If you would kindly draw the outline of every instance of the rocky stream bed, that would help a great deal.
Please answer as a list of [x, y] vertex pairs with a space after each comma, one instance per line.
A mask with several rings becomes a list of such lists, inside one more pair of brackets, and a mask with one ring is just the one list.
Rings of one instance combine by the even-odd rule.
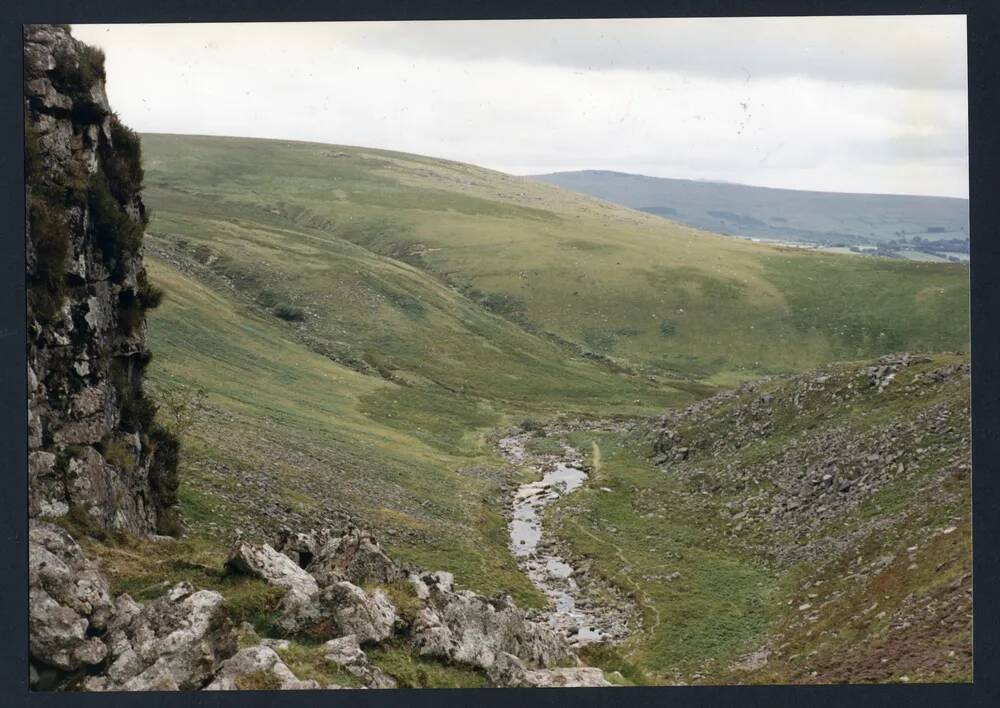
[[532, 434], [525, 432], [512, 432], [499, 439], [497, 446], [502, 457], [511, 465], [529, 466], [540, 475], [540, 479], [519, 486], [515, 491], [505, 512], [510, 536], [510, 547], [520, 567], [532, 582], [550, 601], [551, 605], [545, 617], [550, 626], [564, 634], [572, 645], [624, 640], [630, 632], [629, 623], [634, 614], [632, 606], [617, 589], [587, 572], [584, 568], [558, 540], [543, 532], [542, 520], [545, 507], [581, 488], [589, 476], [578, 451], [563, 442], [561, 454], [534, 454], [526, 448]]

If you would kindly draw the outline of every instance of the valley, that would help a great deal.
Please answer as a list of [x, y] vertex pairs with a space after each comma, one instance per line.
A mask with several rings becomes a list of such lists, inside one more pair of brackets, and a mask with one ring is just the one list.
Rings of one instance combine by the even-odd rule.
[[[940, 528], [967, 528], [967, 481], [938, 476], [937, 458], [868, 493], [862, 506], [838, 507], [819, 527], [793, 516], [756, 515], [766, 499], [781, 508], [792, 499], [773, 469], [783, 450], [801, 449], [803, 470], [819, 451], [808, 433], [843, 424], [845, 439], [878, 433], [896, 417], [911, 421], [929, 400], [893, 394], [915, 377], [964, 360], [962, 355], [940, 355], [902, 371], [887, 392], [865, 388], [857, 399], [819, 398], [808, 414], [777, 407], [769, 432], [695, 415], [690, 434], [714, 453], [677, 459], [663, 451], [656, 422], [664, 411], [698, 411], [718, 400], [726, 411], [758, 390], [790, 391], [824, 375], [843, 379], [890, 351], [941, 352], [968, 348], [968, 270], [962, 265], [865, 259], [740, 242], [545, 185], [458, 163], [368, 149], [247, 139], [145, 135], [146, 201], [154, 213], [145, 240], [146, 264], [165, 301], [149, 317], [149, 391], [184, 425], [180, 496], [192, 543], [222, 550], [236, 537], [267, 540], [280, 530], [349, 521], [376, 530], [387, 551], [401, 560], [454, 573], [456, 584], [487, 594], [504, 591], [537, 616], [550, 619], [551, 599], [573, 581], [572, 608], [556, 619], [569, 629], [575, 611], [581, 656], [619, 683], [898, 680], [901, 675], [963, 680], [965, 625], [954, 629], [951, 660], [911, 667], [891, 662], [867, 673], [833, 663], [848, 641], [875, 654], [903, 600], [939, 590], [936, 580], [902, 578], [906, 593], [879, 607], [887, 614], [844, 635], [831, 628], [876, 590], [839, 579], [861, 571], [872, 584], [894, 567], [880, 559], [931, 543], [934, 562], [949, 562], [962, 593], [967, 546], [937, 547]], [[539, 551], [526, 560], [512, 546], [506, 509], [517, 493], [536, 483], [559, 460], [586, 473], [578, 487], [533, 509], [527, 527], [541, 526]], [[945, 396], [957, 416], [967, 401], [967, 379], [957, 376]], [[941, 483], [949, 490], [936, 506], [910, 510], [909, 502]], [[846, 545], [817, 565], [813, 550], [848, 532]], [[611, 641], [591, 641], [589, 617], [602, 611]], [[967, 437], [945, 443], [951, 459], [967, 456]], [[135, 585], [134, 570], [123, 570], [118, 582]], [[728, 506], [756, 499], [744, 515]]]

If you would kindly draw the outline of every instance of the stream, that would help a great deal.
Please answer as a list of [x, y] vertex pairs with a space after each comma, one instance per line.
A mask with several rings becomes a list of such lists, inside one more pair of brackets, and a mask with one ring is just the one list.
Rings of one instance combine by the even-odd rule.
[[580, 488], [587, 478], [579, 452], [564, 443], [562, 455], [534, 455], [525, 448], [531, 434], [516, 432], [501, 438], [498, 443], [499, 452], [508, 463], [517, 466], [530, 465], [542, 475], [540, 480], [518, 486], [512, 497], [508, 515], [510, 546], [519, 566], [531, 581], [553, 604], [547, 615], [548, 624], [564, 633], [573, 645], [623, 639], [628, 633], [628, 611], [621, 606], [607, 607], [591, 598], [597, 593], [605, 597], [617, 594], [609, 588], [599, 588], [595, 580], [583, 588], [578, 580], [584, 581], [584, 574], [562, 555], [554, 543], [543, 538], [542, 517], [544, 508], [556, 500]]

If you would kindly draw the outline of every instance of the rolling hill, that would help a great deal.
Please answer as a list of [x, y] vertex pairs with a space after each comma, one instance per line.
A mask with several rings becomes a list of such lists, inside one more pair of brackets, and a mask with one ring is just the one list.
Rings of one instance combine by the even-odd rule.
[[[583, 193], [709, 231], [763, 239], [826, 245], [883, 245], [893, 242], [901, 244], [894, 250], [907, 252], [903, 239], [912, 246], [924, 242], [964, 241], [970, 234], [968, 200], [942, 197], [839, 193], [767, 188], [738, 184], [665, 178], [598, 170], [586, 170], [536, 175], [533, 179]], [[969, 253], [967, 244], [959, 252]]]
[[[305, 310], [301, 329], [313, 348], [347, 363], [428, 379], [446, 387], [465, 386], [496, 390], [498, 377], [470, 383], [462, 367], [508, 365], [508, 356], [478, 344], [490, 336], [436, 336], [436, 325], [450, 333], [470, 316], [440, 310], [446, 300], [497, 315], [552, 343], [568, 342], [590, 357], [609, 357], [616, 363], [647, 375], [723, 384], [848, 358], [863, 358], [901, 349], [965, 349], [968, 336], [968, 271], [961, 266], [850, 258], [761, 246], [708, 233], [534, 181], [463, 164], [385, 151], [304, 143], [225, 138], [146, 135], [147, 198], [159, 215], [152, 233], [212, 265], [265, 308], [285, 304]], [[349, 266], [345, 255], [387, 258], [377, 270]], [[531, 350], [513, 342], [509, 348], [523, 360]], [[417, 279], [427, 283], [427, 292], [413, 290]], [[517, 386], [509, 375], [502, 387]]]
[[[898, 351], [966, 350], [968, 337], [968, 271], [965, 266], [868, 259], [771, 247], [719, 236], [548, 185], [455, 162], [364, 148], [232, 138], [144, 135], [145, 199], [153, 213], [144, 244], [150, 279], [164, 291], [163, 304], [149, 315], [150, 387], [164, 414], [185, 419], [180, 498], [198, 560], [212, 566], [235, 535], [266, 540], [281, 526], [307, 527], [342, 514], [375, 531], [396, 558], [454, 572], [458, 583], [484, 593], [507, 591], [524, 607], [541, 607], [545, 600], [513, 562], [503, 509], [513, 488], [533, 478], [531, 470], [505, 465], [494, 449], [496, 432], [517, 425], [538, 430], [537, 421], [637, 421], [689, 405], [747, 379], [791, 373]], [[754, 648], [782, 620], [798, 566], [775, 567], [757, 548], [733, 543], [710, 547], [726, 497], [704, 499], [645, 457], [647, 441], [616, 432], [595, 434], [582, 430], [567, 439], [584, 453], [602, 449], [604, 462], [587, 489], [555, 511], [556, 533], [597, 571], [661, 612], [689, 610], [698, 621], [658, 625], [616, 652], [589, 660], [634, 682], [694, 681], [703, 665], [724, 679], [737, 652]], [[690, 544], [683, 588], [695, 588], [685, 599], [658, 580], [649, 557]], [[104, 549], [122, 588], [152, 588], [164, 571]], [[655, 520], [669, 499], [682, 505], [666, 527]], [[722, 588], [732, 589], [732, 601], [709, 601]], [[616, 576], [615, 567], [626, 568], [635, 586]], [[866, 396], [863, 405], [884, 412], [877, 399]], [[765, 439], [755, 451], [764, 456], [775, 443]], [[845, 421], [855, 414], [849, 407], [835, 410]]]

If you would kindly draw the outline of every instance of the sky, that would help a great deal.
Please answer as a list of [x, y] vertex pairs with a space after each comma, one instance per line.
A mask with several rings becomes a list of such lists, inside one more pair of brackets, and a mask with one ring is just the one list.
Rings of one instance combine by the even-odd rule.
[[467, 162], [515, 174], [591, 169], [821, 191], [969, 196], [965, 16], [939, 16], [310, 23], [73, 25], [74, 36], [105, 49], [109, 100], [124, 121], [138, 131], [290, 139], [398, 150]]

